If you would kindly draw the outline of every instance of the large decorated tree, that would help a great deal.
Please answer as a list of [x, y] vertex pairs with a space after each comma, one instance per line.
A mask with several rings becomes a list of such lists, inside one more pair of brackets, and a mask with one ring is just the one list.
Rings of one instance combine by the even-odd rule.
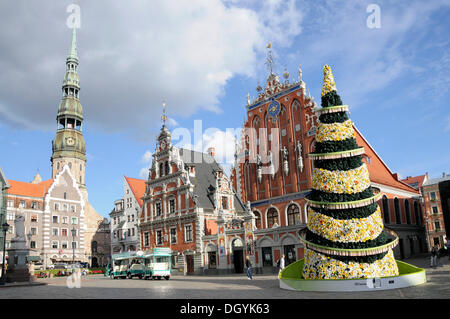
[[307, 227], [301, 236], [306, 245], [303, 275], [304, 279], [349, 279], [394, 276], [398, 275], [398, 268], [394, 258], [392, 249], [399, 241], [394, 233], [384, 228], [380, 208], [376, 202], [380, 194], [375, 194], [370, 181], [368, 169], [363, 161], [364, 148], [357, 145], [353, 124], [348, 116], [348, 106], [343, 104], [338, 94], [330, 67], [325, 64], [321, 106], [317, 111], [320, 123], [315, 138], [315, 151], [309, 155], [313, 161], [312, 192], [307, 196], [308, 208], [308, 220]]

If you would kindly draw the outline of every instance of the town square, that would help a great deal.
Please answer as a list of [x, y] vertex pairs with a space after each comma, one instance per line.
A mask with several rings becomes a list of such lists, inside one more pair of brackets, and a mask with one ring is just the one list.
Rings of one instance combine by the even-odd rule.
[[276, 0], [163, 1], [115, 3], [107, 1], [66, 0], [55, 4], [48, 0], [38, 3], [0, 2], [0, 25], [13, 27], [0, 32], [0, 144], [2, 151], [0, 159], [0, 299], [119, 299], [246, 300], [222, 305], [177, 304], [180, 315], [273, 314], [270, 303], [250, 303], [252, 299], [296, 300], [301, 299], [446, 299], [450, 297], [450, 153], [450, 113], [448, 109], [448, 23], [449, 3], [340, 1]]

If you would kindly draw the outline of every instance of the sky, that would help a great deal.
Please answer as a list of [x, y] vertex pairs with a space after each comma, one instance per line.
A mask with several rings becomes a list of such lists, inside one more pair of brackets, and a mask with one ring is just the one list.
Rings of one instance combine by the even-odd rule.
[[[450, 173], [450, 114], [448, 102], [450, 95], [450, 40], [449, 36], [450, 1], [392, 1], [208, 0], [152, 1], [78, 0], [80, 27], [77, 32], [81, 102], [84, 114], [83, 133], [87, 148], [86, 180], [90, 202], [100, 215], [108, 217], [115, 200], [123, 197], [123, 176], [146, 179], [155, 147], [155, 140], [161, 127], [162, 101], [166, 101], [168, 124], [175, 138], [182, 132], [191, 132], [191, 140], [174, 139], [173, 144], [205, 151], [210, 145], [216, 148], [216, 158], [229, 171], [234, 151], [234, 139], [226, 130], [240, 131], [246, 116], [247, 93], [254, 100], [258, 84], [264, 86], [269, 71], [265, 62], [269, 42], [274, 58], [274, 71], [281, 76], [286, 69], [296, 81], [300, 64], [307, 90], [319, 102], [325, 64], [331, 65], [339, 95], [350, 108], [352, 121], [391, 170], [404, 178], [429, 173], [430, 177], [439, 177], [444, 172]], [[73, 16], [70, 0], [53, 1], [1, 0], [0, 5], [0, 163], [7, 179], [31, 182], [37, 172], [45, 179], [51, 178], [51, 143], [57, 128], [56, 115], [61, 96], [61, 87], [72, 33], [67, 24]]]

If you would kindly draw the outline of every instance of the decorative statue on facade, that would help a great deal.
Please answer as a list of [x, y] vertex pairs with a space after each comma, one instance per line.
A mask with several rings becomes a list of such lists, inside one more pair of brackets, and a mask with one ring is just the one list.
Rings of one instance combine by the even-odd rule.
[[298, 153], [298, 167], [299, 167], [301, 172], [303, 172], [304, 164], [303, 165], [302, 150], [302, 143], [301, 145], [300, 141], [297, 141], [296, 149]]
[[282, 150], [281, 149], [283, 161], [283, 170], [286, 176], [288, 176], [289, 171], [288, 156], [289, 155], [288, 152], [287, 148], [284, 146]]
[[262, 179], [262, 163], [261, 156], [258, 154], [256, 154], [256, 164], [257, 168], [256, 170], [257, 174], [257, 178], [260, 183]]

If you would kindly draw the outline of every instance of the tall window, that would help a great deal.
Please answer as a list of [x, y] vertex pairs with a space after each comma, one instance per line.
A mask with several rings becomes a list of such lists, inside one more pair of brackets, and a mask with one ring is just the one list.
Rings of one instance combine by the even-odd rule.
[[165, 164], [161, 163], [159, 165], [159, 172], [160, 176], [163, 176], [164, 174], [164, 165]]
[[440, 222], [439, 221], [435, 221], [435, 230], [440, 230]]
[[175, 200], [174, 198], [170, 198], [169, 201], [169, 208], [170, 214], [176, 213], [175, 212]]
[[53, 223], [58, 223], [58, 216], [52, 216], [52, 219]]
[[97, 241], [92, 241], [91, 246], [92, 252], [95, 253], [97, 252], [98, 245]]
[[34, 241], [30, 241], [30, 247], [31, 249], [35, 249], [36, 247], [36, 242]]
[[52, 244], [52, 248], [54, 249], [58, 249], [58, 242], [57, 241], [53, 241]]
[[64, 237], [68, 236], [68, 230], [66, 229], [62, 229], [61, 232], [61, 236], [65, 236]]
[[267, 226], [268, 228], [272, 228], [275, 223], [279, 224], [278, 223], [278, 213], [276, 209], [274, 208], [270, 208], [267, 213]]
[[382, 206], [383, 210], [384, 222], [386, 224], [390, 223], [389, 205], [389, 202], [386, 196], [387, 195], [383, 195], [382, 200]]
[[170, 168], [169, 163], [167, 160], [165, 163], [165, 175], [169, 175], [170, 171]]
[[228, 209], [228, 198], [226, 196], [222, 196], [222, 208], [224, 209]]
[[414, 213], [415, 217], [416, 225], [420, 225], [419, 206], [418, 208], [419, 205], [417, 201], [414, 201]]
[[171, 228], [170, 231], [170, 243], [172, 244], [176, 244], [177, 240], [177, 229], [175, 228]]
[[160, 216], [161, 214], [161, 203], [162, 202], [158, 201], [156, 203], [156, 216]]
[[262, 228], [261, 217], [260, 213], [256, 211], [253, 212], [253, 213], [255, 216], [255, 221], [256, 227], [257, 229], [261, 229]]
[[394, 198], [394, 206], [396, 222], [397, 224], [401, 224], [401, 220], [400, 209], [399, 200], [396, 196], [396, 198]]
[[436, 200], [436, 193], [434, 192], [430, 192], [430, 199], [432, 200]]
[[433, 206], [432, 209], [433, 214], [438, 214], [438, 207], [437, 206]]
[[192, 241], [193, 240], [192, 231], [192, 225], [186, 225], [185, 228], [185, 241], [188, 242]]
[[288, 208], [287, 212], [288, 224], [288, 225], [292, 225], [299, 224], [300, 222], [300, 212], [298, 206], [294, 204], [291, 204]]
[[405, 199], [404, 206], [405, 204], [405, 212], [407, 224], [411, 224], [411, 219], [409, 203], [408, 199]]
[[163, 244], [162, 231], [163, 230], [157, 230], [156, 233], [156, 243], [157, 245], [161, 245]]
[[144, 246], [147, 246], [145, 247], [149, 246], [149, 234], [150, 233], [146, 232], [144, 234]]

